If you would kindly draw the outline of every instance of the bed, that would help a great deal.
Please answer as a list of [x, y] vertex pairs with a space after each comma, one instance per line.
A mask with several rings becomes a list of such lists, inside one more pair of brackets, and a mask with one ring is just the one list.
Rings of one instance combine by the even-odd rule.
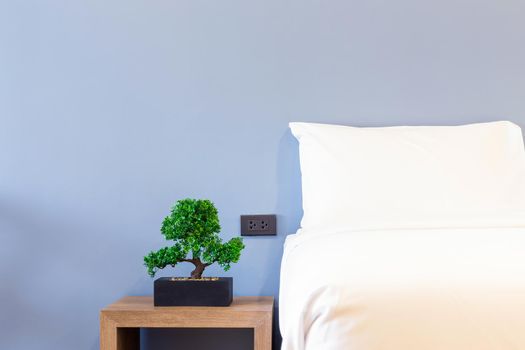
[[280, 304], [280, 327], [283, 338], [282, 350], [318, 349], [383, 350], [437, 349], [456, 350], [477, 349], [525, 349], [525, 152], [520, 128], [508, 121], [453, 127], [357, 128], [301, 123], [291, 123], [292, 132], [299, 141], [303, 187], [303, 218], [300, 231], [287, 237], [281, 267]]

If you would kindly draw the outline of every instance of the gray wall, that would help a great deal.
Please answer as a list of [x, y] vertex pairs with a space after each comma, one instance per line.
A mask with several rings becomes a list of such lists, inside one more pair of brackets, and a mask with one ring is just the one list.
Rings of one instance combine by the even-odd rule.
[[[278, 295], [279, 267], [284, 237], [297, 229], [301, 215], [297, 146], [286, 126], [290, 120], [373, 126], [407, 124], [448, 124], [509, 119], [525, 127], [525, 2], [509, 0], [369, 0], [365, 1], [229, 0], [164, 0], [20, 1], [0, 0], [0, 349], [96, 349], [98, 345], [98, 309], [124, 295], [152, 293], [152, 282], [142, 265], [142, 255], [165, 244], [158, 230], [173, 201], [186, 197], [210, 198], [218, 205], [225, 239], [239, 234], [238, 215], [246, 213], [278, 213], [279, 235], [271, 238], [248, 238], [241, 262], [225, 274], [213, 266], [208, 274], [234, 276], [237, 295]], [[180, 267], [164, 274], [187, 274], [189, 267]]]

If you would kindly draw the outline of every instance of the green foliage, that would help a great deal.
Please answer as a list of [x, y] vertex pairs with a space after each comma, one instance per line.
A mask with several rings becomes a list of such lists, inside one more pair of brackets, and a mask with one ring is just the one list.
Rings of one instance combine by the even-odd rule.
[[171, 215], [167, 216], [162, 223], [161, 231], [167, 240], [185, 240], [189, 239], [194, 240], [198, 243], [202, 240], [205, 240], [214, 234], [220, 232], [221, 227], [219, 223], [218, 212], [213, 203], [208, 200], [185, 199], [178, 201], [171, 211]]
[[169, 265], [173, 266], [180, 261], [185, 258], [188, 252], [184, 250], [180, 244], [176, 243], [176, 244], [170, 247], [166, 247], [162, 248], [156, 252], [151, 252], [144, 257], [144, 262], [150, 276], [154, 276], [156, 271], [159, 269], [162, 269]]
[[202, 253], [202, 257], [205, 263], [211, 263], [216, 262], [226, 271], [230, 269], [230, 264], [238, 262], [241, 252], [244, 247], [241, 237], [236, 237], [231, 239], [227, 243], [223, 243], [220, 239], [209, 244], [206, 248]]
[[[244, 245], [240, 237], [233, 238], [224, 243], [218, 235], [221, 228], [219, 223], [218, 212], [213, 203], [208, 200], [184, 199], [179, 201], [171, 208], [171, 214], [164, 219], [161, 230], [166, 239], [176, 241], [173, 246], [163, 248], [155, 252], [151, 252], [144, 257], [144, 263], [147, 268], [149, 275], [153, 277], [158, 270], [184, 261], [193, 263], [197, 267], [192, 273], [193, 278], [200, 278], [205, 267], [217, 262], [225, 270], [229, 270], [231, 263], [237, 263]], [[187, 256], [191, 253], [191, 257]]]

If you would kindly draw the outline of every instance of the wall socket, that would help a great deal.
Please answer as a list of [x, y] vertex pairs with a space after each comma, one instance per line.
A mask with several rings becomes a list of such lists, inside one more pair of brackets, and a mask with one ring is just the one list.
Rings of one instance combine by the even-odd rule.
[[241, 235], [244, 236], [275, 235], [276, 235], [276, 215], [271, 214], [269, 215], [241, 215]]

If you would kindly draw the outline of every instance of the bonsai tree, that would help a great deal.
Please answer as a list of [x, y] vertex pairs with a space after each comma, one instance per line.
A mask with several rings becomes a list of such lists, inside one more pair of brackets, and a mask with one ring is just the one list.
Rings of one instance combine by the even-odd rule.
[[240, 237], [233, 238], [224, 244], [218, 234], [221, 228], [219, 223], [218, 212], [213, 203], [208, 200], [184, 199], [179, 201], [171, 208], [171, 214], [165, 218], [162, 224], [161, 232], [167, 240], [172, 240], [176, 243], [171, 246], [163, 248], [155, 252], [153, 251], [144, 257], [144, 262], [149, 275], [153, 278], [157, 271], [169, 265], [173, 267], [180, 262], [188, 262], [194, 264], [195, 268], [191, 273], [191, 279], [202, 279], [202, 274], [206, 267], [216, 262], [226, 271], [230, 269], [230, 264], [238, 261], [244, 245]]

